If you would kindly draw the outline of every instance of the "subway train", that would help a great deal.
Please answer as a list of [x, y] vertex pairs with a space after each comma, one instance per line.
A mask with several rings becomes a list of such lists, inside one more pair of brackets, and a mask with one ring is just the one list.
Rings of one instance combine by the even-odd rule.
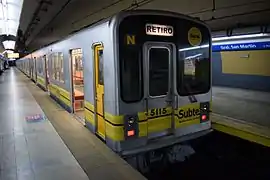
[[7, 62], [5, 61], [7, 61], [5, 57], [1, 55], [0, 56], [0, 75], [2, 75], [2, 74], [6, 68], [5, 65]]
[[[73, 113], [83, 121], [88, 129], [102, 139], [107, 146], [117, 153], [124, 157], [132, 157], [139, 158], [141, 163], [145, 161], [147, 152], [153, 156], [158, 151], [163, 152], [162, 156], [167, 157], [172, 161], [176, 161], [178, 156], [187, 156], [193, 153], [193, 149], [188, 145], [190, 140], [206, 135], [212, 131], [209, 113], [211, 98], [211, 49], [212, 45], [211, 38], [211, 33], [207, 25], [200, 21], [181, 14], [166, 11], [152, 10], [138, 10], [134, 11], [124, 11], [81, 30], [59, 41], [31, 53], [17, 61], [17, 67], [36, 83], [42, 89], [49, 92], [49, 95], [69, 112]], [[190, 149], [186, 155], [184, 154], [183, 148]]]

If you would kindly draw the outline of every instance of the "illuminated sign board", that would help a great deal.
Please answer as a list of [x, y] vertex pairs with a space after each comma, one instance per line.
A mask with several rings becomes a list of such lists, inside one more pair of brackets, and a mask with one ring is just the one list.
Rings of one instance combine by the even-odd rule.
[[214, 44], [212, 48], [213, 51], [224, 51], [241, 50], [255, 50], [266, 49], [270, 49], [270, 42], [253, 42], [249, 43], [245, 43], [231, 44], [224, 44], [216, 45]]
[[8, 53], [7, 56], [9, 59], [19, 58], [19, 53]]
[[145, 28], [147, 36], [148, 35], [164, 36], [173, 36], [174, 32], [174, 30], [172, 26], [163, 25], [153, 24], [146, 24]]

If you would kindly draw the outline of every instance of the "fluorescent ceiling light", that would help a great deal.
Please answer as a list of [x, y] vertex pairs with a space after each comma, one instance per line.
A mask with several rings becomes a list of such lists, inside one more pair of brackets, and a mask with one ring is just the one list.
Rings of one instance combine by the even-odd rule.
[[264, 33], [260, 33], [258, 34], [254, 34], [244, 35], [230, 36], [222, 37], [212, 38], [213, 43], [215, 41], [232, 40], [237, 39], [252, 38], [259, 37], [270, 36], [270, 34]]
[[7, 40], [9, 41], [4, 41], [3, 44], [5, 49], [14, 49], [15, 47], [15, 41], [11, 41]]
[[208, 48], [209, 46], [209, 44], [205, 44], [207, 45], [204, 45], [192, 47], [187, 48], [179, 49], [180, 52], [193, 50], [205, 48]]
[[6, 52], [7, 53], [14, 53], [14, 51], [12, 50], [5, 50], [4, 53]]
[[20, 18], [23, 2], [23, 0], [1, 0], [0, 3], [0, 35], [12, 35], [16, 36], [19, 24]]

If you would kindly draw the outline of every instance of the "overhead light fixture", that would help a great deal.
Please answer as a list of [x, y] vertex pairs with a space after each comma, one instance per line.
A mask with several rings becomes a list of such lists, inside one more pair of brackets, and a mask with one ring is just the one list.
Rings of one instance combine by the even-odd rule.
[[270, 34], [266, 33], [260, 33], [258, 34], [252, 34], [244, 35], [230, 36], [222, 37], [212, 38], [212, 40], [213, 42], [220, 41], [230, 40], [241, 39], [253, 38], [258, 37], [265, 37], [270, 36]]
[[7, 40], [8, 41], [3, 41], [3, 45], [5, 49], [14, 49], [15, 47], [15, 41]]
[[19, 24], [20, 18], [23, 2], [23, 0], [1, 0], [0, 3], [0, 35], [12, 35], [16, 37]]
[[6, 50], [2, 53], [9, 53], [7, 54], [11, 53], [15, 53], [14, 52], [13, 50]]
[[190, 47], [181, 49], [179, 49], [180, 52], [194, 50], [206, 48], [210, 47], [209, 46], [209, 44], [205, 44], [205, 45]]

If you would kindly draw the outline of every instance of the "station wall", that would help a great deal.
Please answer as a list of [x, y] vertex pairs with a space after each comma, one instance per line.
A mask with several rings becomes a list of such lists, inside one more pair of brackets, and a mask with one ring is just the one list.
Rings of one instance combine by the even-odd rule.
[[240, 88], [257, 90], [270, 92], [270, 49], [266, 50], [251, 50], [229, 51], [225, 51], [213, 52], [212, 56], [213, 84], [219, 86], [224, 86]]

